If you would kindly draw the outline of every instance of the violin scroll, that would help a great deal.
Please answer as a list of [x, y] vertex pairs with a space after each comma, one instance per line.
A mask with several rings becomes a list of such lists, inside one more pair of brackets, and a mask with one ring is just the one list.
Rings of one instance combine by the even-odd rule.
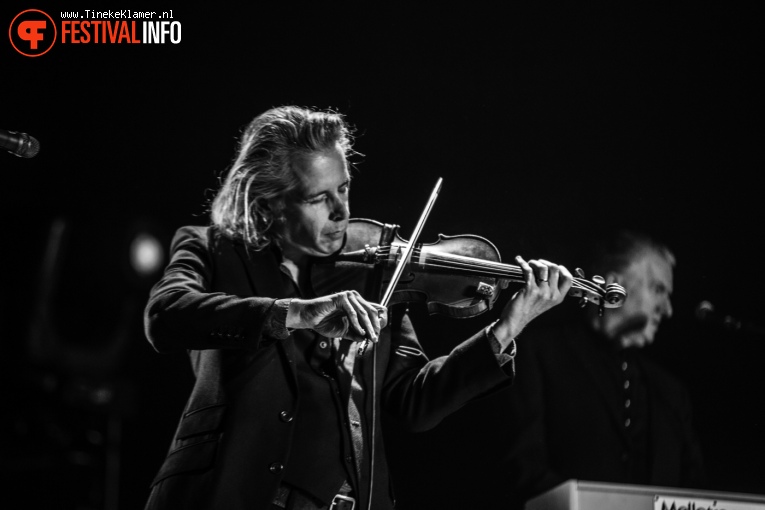
[[583, 307], [589, 303], [593, 303], [597, 305], [601, 316], [604, 308], [618, 308], [623, 305], [627, 295], [626, 291], [621, 285], [614, 283], [610, 284], [606, 284], [604, 278], [597, 275], [593, 276], [591, 281], [586, 280], [584, 273], [579, 267], [574, 270], [577, 275], [574, 280], [575, 284], [569, 292], [568, 297], [580, 297], [580, 305]]
[[[579, 288], [572, 288], [568, 295], [574, 297], [580, 297], [579, 305], [584, 308], [590, 301], [598, 306], [598, 313], [602, 316], [605, 308], [617, 308], [622, 306], [626, 298], [627, 294], [624, 288], [620, 285], [614, 283], [606, 285], [605, 279], [598, 275], [593, 276], [591, 283], [586, 281], [584, 271], [577, 267], [574, 271], [578, 278], [576, 278], [580, 284]], [[587, 293], [587, 285], [600, 287], [596, 290], [592, 286]]]

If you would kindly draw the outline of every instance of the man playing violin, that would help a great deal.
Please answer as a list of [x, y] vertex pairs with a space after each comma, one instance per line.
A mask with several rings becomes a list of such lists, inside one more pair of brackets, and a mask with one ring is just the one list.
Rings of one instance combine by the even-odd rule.
[[[311, 263], [343, 249], [349, 218], [350, 175], [346, 156], [352, 153], [350, 131], [340, 114], [281, 106], [255, 117], [241, 137], [238, 154], [212, 204], [211, 227], [181, 227], [172, 242], [172, 258], [161, 280], [153, 287], [145, 313], [146, 334], [157, 352], [189, 352], [196, 381], [166, 458], [155, 479], [146, 508], [307, 509], [388, 509], [394, 506], [380, 427], [380, 412], [385, 412], [413, 431], [427, 430], [471, 400], [509, 385], [514, 378], [514, 339], [531, 320], [562, 301], [573, 282], [567, 268], [541, 260], [518, 260], [526, 282], [508, 303], [497, 320], [456, 347], [450, 354], [430, 361], [423, 352], [406, 312], [395, 307], [389, 310], [353, 289], [317, 296], [310, 282]], [[361, 340], [371, 340], [371, 348], [363, 353], [356, 347]]]
[[665, 370], [645, 356], [643, 348], [652, 343], [662, 321], [672, 316], [673, 269], [676, 259], [668, 248], [643, 234], [621, 231], [598, 242], [590, 261], [595, 272], [625, 286], [627, 297], [622, 307], [606, 311], [601, 317], [589, 311], [573, 320], [558, 321], [554, 324], [541, 321], [525, 333], [525, 348], [516, 359], [519, 375], [510, 394], [512, 406], [506, 479], [511, 481], [512, 497], [518, 504], [569, 479], [674, 487], [700, 487], [705, 481], [701, 450], [691, 422], [690, 398], [681, 384]]

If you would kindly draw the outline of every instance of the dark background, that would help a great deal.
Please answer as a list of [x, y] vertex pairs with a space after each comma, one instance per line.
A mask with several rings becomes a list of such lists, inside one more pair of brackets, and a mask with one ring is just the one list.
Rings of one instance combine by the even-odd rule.
[[[544, 2], [499, 8], [472, 2], [426, 9], [385, 6], [363, 8], [239, 7], [184, 5], [151, 6], [152, 11], [171, 9], [183, 28], [180, 45], [60, 45], [39, 58], [26, 58], [0, 42], [2, 129], [26, 132], [41, 141], [41, 153], [31, 160], [0, 153], [4, 226], [0, 302], [3, 383], [2, 480], [11, 489], [57, 508], [139, 508], [147, 498], [149, 482], [160, 465], [192, 381], [186, 357], [154, 354], [142, 333], [141, 311], [151, 283], [131, 276], [126, 247], [137, 229], [149, 229], [167, 246], [174, 230], [184, 224], [206, 224], [206, 203], [235, 153], [237, 135], [253, 116], [274, 105], [291, 104], [339, 109], [357, 128], [353, 215], [399, 224], [408, 236], [438, 176], [445, 182], [421, 240], [432, 241], [437, 234], [480, 234], [495, 243], [504, 257], [547, 258], [576, 268], [591, 237], [615, 226], [645, 230], [672, 246], [677, 258], [673, 319], [664, 325], [649, 353], [688, 385], [713, 490], [765, 494], [764, 387], [765, 337], [729, 331], [695, 319], [694, 308], [705, 299], [721, 311], [760, 324], [763, 303], [761, 170], [763, 166], [763, 11], [753, 3], [669, 2], [624, 5]], [[458, 505], [469, 509], [472, 496], [489, 500], [502, 481], [492, 467], [494, 439], [503, 436], [505, 392], [462, 409], [434, 431], [414, 436], [393, 434], [390, 443], [401, 508]], [[428, 355], [441, 355], [496, 316], [497, 311], [459, 322], [411, 310]], [[76, 3], [53, 7], [15, 2], [2, 7], [1, 27], [26, 8], [43, 8], [59, 22], [58, 11], [95, 7]], [[52, 226], [63, 226], [64, 240], [54, 273], [42, 272]]]

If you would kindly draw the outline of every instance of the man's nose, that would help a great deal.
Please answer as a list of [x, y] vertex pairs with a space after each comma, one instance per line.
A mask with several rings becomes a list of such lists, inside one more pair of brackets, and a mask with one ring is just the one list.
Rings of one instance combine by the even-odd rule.
[[663, 313], [667, 318], [671, 318], [673, 313], [673, 308], [671, 302], [671, 300], [668, 296], [665, 300]]
[[342, 199], [337, 199], [333, 201], [333, 207], [331, 213], [331, 221], [342, 221], [349, 218], [350, 215], [349, 210], [349, 206], [347, 201]]

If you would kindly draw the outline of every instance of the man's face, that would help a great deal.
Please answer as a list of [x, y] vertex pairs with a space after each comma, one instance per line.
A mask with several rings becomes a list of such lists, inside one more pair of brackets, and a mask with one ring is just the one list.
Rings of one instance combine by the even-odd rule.
[[672, 315], [671, 294], [673, 290], [673, 273], [671, 264], [663, 257], [651, 250], [645, 250], [617, 277], [618, 282], [624, 286], [629, 296], [622, 307], [612, 311], [606, 320], [606, 331], [610, 337], [620, 339], [622, 347], [644, 347], [652, 342], [662, 319]]
[[349, 194], [350, 178], [345, 157], [342, 151], [337, 147], [329, 151], [313, 153], [305, 158], [295, 169], [302, 184], [296, 194], [286, 199], [284, 213], [285, 221], [281, 229], [282, 238], [281, 245], [285, 257], [297, 263], [304, 261], [306, 256], [325, 256], [333, 253], [341, 248], [349, 218]]

